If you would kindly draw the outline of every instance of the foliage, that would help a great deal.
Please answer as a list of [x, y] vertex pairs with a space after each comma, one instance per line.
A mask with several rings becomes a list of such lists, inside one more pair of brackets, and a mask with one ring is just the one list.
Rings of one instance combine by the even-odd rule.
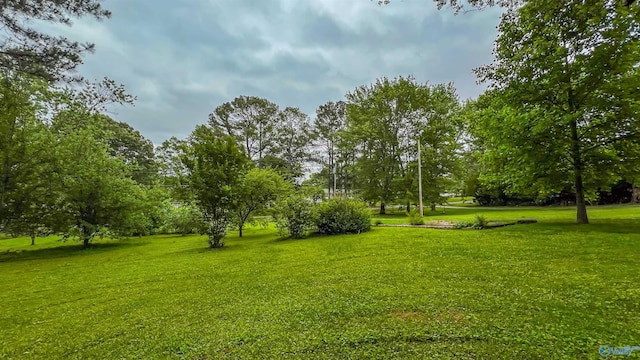
[[82, 61], [82, 55], [87, 52], [91, 52], [94, 48], [94, 44], [81, 44], [70, 40], [64, 37], [58, 37], [46, 34], [40, 31], [41, 27], [32, 27], [33, 20], [71, 25], [71, 18], [86, 16], [102, 19], [110, 17], [111, 13], [102, 8], [99, 0], [73, 0], [69, 1], [49, 0], [34, 0], [18, 1], [2, 1], [0, 8], [0, 20], [5, 36], [0, 47], [0, 68], [4, 71], [36, 76], [49, 81], [77, 79], [69, 76], [69, 72], [75, 69]]
[[292, 185], [284, 180], [275, 170], [255, 168], [248, 171], [242, 180], [233, 191], [235, 206], [235, 222], [238, 228], [240, 238], [242, 233], [245, 223], [252, 221], [252, 215], [257, 211], [271, 208], [277, 200], [289, 194], [292, 190]]
[[274, 215], [274, 220], [280, 236], [288, 236], [295, 239], [304, 238], [309, 231], [313, 230], [316, 226], [316, 220], [317, 218], [315, 205], [304, 193], [296, 192], [281, 200], [276, 205]]
[[576, 196], [578, 223], [588, 223], [586, 200], [599, 188], [604, 188], [624, 177], [633, 178], [640, 158], [639, 103], [633, 95], [640, 80], [640, 21], [640, 6], [622, 7], [616, 1], [579, 1], [559, 2], [549, 1], [527, 2], [517, 10], [506, 12], [500, 25], [493, 64], [477, 69], [478, 78], [491, 84], [493, 90], [480, 98], [471, 130], [479, 140], [485, 170], [481, 176], [481, 181], [506, 188], [511, 193], [532, 194], [541, 199], [570, 185]]
[[122, 158], [110, 155], [108, 146], [96, 138], [92, 128], [87, 128], [63, 135], [64, 141], [60, 141], [55, 150], [57, 159], [54, 182], [57, 190], [56, 203], [56, 220], [54, 225], [58, 230], [67, 231], [71, 228], [87, 248], [93, 238], [107, 229], [110, 233], [123, 234], [132, 231], [142, 231], [138, 220], [144, 217], [145, 208], [151, 204], [146, 202], [146, 188], [136, 183], [130, 176], [130, 170]]
[[50, 95], [47, 85], [42, 81], [19, 76], [0, 75], [0, 231], [31, 235], [33, 240], [43, 227], [48, 225], [51, 212], [51, 201], [52, 197], [51, 180], [53, 159], [51, 150], [55, 142], [46, 126], [39, 118]]
[[209, 124], [218, 135], [225, 135], [232, 136], [243, 149], [247, 157], [258, 162], [265, 156], [272, 153], [275, 145], [276, 133], [276, 128], [279, 110], [277, 105], [265, 99], [252, 96], [241, 96], [236, 98], [231, 102], [224, 103], [216, 108], [209, 116]]
[[412, 208], [411, 211], [407, 212], [407, 216], [408, 218], [409, 224], [414, 225], [424, 225], [424, 220], [423, 216], [421, 216], [418, 209], [416, 208]]
[[232, 220], [235, 207], [233, 190], [241, 183], [243, 177], [246, 172], [248, 159], [236, 145], [234, 139], [229, 136], [221, 136], [209, 127], [200, 125], [196, 127], [189, 139], [189, 146], [186, 153], [182, 155], [182, 160], [188, 172], [188, 179], [190, 188], [203, 215], [205, 226], [204, 232], [207, 234], [210, 247], [214, 248], [224, 246], [222, 241], [226, 234], [227, 228]]
[[355, 199], [351, 199], [344, 197], [337, 197], [323, 202], [318, 205], [317, 214], [317, 228], [319, 233], [324, 234], [332, 234], [359, 233], [364, 232], [369, 230], [371, 225], [371, 214], [369, 209], [364, 202]]
[[117, 121], [105, 115], [91, 112], [82, 106], [72, 108], [57, 115], [53, 120], [51, 126], [52, 131], [63, 137], [81, 128], [92, 128], [95, 137], [108, 145], [110, 155], [122, 158], [127, 163], [132, 179], [141, 184], [150, 185], [154, 183], [158, 167], [155, 158], [153, 143], [144, 137], [136, 130], [127, 123]]
[[483, 229], [487, 228], [488, 222], [488, 220], [482, 215], [476, 215], [473, 221], [464, 221], [456, 222], [454, 226], [458, 229]]
[[454, 115], [458, 105], [458, 100], [452, 85], [437, 85], [419, 84], [412, 77], [406, 78], [401, 77], [391, 80], [384, 78], [369, 86], [362, 86], [347, 94], [347, 108], [348, 118], [346, 142], [356, 149], [357, 185], [364, 199], [373, 202], [381, 202], [381, 213], [385, 212], [384, 205], [395, 200], [413, 202], [417, 201], [417, 145], [419, 141], [422, 145], [424, 198], [435, 204], [441, 201], [440, 194], [446, 190], [448, 181], [447, 177], [453, 170], [456, 160], [458, 128], [455, 126]]
[[[344, 171], [347, 159], [344, 146], [340, 146], [342, 133], [346, 128], [347, 117], [346, 104], [343, 100], [336, 102], [328, 102], [318, 107], [316, 111], [316, 117], [314, 123], [320, 146], [322, 147], [322, 152], [316, 155], [323, 168], [323, 173], [325, 180], [326, 187], [329, 191], [329, 196], [336, 195], [336, 190], [334, 184], [342, 184], [344, 189], [346, 184]], [[339, 178], [334, 179], [334, 176]]]
[[274, 155], [283, 161], [285, 171], [284, 176], [286, 180], [294, 181], [302, 176], [305, 170], [305, 163], [309, 161], [312, 157], [310, 148], [315, 138], [310, 121], [309, 117], [298, 108], [287, 107], [279, 113], [278, 120], [278, 124], [276, 128], [276, 140], [274, 148]]
[[198, 233], [203, 230], [203, 216], [199, 208], [192, 204], [187, 203], [177, 204], [169, 202], [167, 209], [167, 213], [165, 223], [160, 232], [169, 234], [176, 233], [183, 235]]
[[175, 201], [189, 203], [194, 201], [194, 197], [188, 185], [188, 170], [182, 160], [186, 153], [188, 148], [188, 141], [171, 137], [155, 149], [155, 161], [158, 165], [159, 174], [161, 183], [169, 190], [171, 199]]

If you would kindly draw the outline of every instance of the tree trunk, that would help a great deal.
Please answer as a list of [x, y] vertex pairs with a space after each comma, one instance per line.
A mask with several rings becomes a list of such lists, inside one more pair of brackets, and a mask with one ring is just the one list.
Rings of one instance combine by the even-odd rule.
[[90, 237], [85, 237], [83, 240], [83, 248], [85, 249], [89, 248], [89, 245]]
[[242, 238], [243, 234], [243, 225], [240, 225], [239, 228], [239, 237]]
[[379, 214], [381, 215], [385, 215], [386, 213], [385, 203], [381, 201], [380, 210]]
[[409, 201], [406, 206], [406, 210], [408, 214], [411, 210], [411, 206]]
[[431, 209], [431, 211], [436, 211], [436, 204], [432, 203], [430, 207]]
[[35, 240], [36, 236], [34, 235], [32, 235], [30, 236], [31, 240], [31, 245], [34, 246], [35, 244]]
[[577, 212], [577, 222], [580, 224], [589, 224], [584, 196], [583, 177], [582, 179], [583, 165], [580, 147], [580, 141], [577, 129], [577, 120], [572, 120], [570, 124], [571, 129], [572, 151], [572, 158], [574, 167], [575, 179], [575, 184]]
[[583, 182], [581, 174], [576, 174], [575, 184], [576, 190], [577, 219], [578, 224], [587, 224], [589, 223], [584, 195]]

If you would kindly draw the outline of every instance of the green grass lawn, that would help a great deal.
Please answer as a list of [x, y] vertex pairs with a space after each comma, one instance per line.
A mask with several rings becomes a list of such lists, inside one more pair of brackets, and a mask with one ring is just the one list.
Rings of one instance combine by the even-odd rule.
[[[426, 219], [466, 220], [480, 213], [490, 220], [536, 217], [541, 223], [485, 230], [443, 230], [408, 228], [375, 228], [362, 235], [313, 237], [302, 240], [278, 240], [274, 229], [251, 228], [241, 240], [233, 233], [222, 250], [207, 251], [204, 236], [157, 236], [117, 241], [98, 241], [92, 249], [82, 251], [77, 243], [58, 243], [55, 238], [39, 239], [33, 248], [25, 238], [0, 240], [0, 358], [86, 359], [141, 358], [270, 358], [416, 358], [539, 359], [560, 358], [599, 358], [599, 345], [622, 346], [640, 344], [640, 207], [634, 206], [589, 208], [592, 225], [574, 226], [575, 209], [565, 208], [486, 211], [476, 208], [446, 211]], [[402, 221], [400, 217], [383, 218], [388, 221]]]

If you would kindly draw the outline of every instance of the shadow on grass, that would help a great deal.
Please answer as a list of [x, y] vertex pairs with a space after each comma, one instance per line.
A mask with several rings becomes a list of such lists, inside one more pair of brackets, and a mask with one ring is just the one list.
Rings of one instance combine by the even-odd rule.
[[85, 249], [80, 242], [71, 244], [62, 243], [58, 246], [31, 250], [8, 250], [0, 252], [0, 263], [9, 262], [15, 262], [59, 258], [102, 253], [109, 251], [130, 247], [136, 247], [148, 244], [148, 242], [136, 240], [137, 241], [123, 240], [115, 242], [101, 243], [91, 244], [89, 248]]
[[559, 233], [566, 232], [575, 232], [589, 234], [640, 234], [640, 220], [626, 219], [596, 219], [590, 221], [590, 224], [579, 224], [574, 221], [553, 221], [543, 220], [535, 224], [531, 224], [511, 226], [507, 227], [505, 231], [537, 232], [544, 231], [551, 231]]

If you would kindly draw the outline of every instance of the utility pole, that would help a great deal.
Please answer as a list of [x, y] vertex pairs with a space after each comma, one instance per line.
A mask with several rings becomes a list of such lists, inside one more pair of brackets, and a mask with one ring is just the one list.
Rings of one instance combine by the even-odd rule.
[[423, 205], [422, 186], [421, 165], [421, 149], [420, 140], [418, 140], [418, 179], [419, 185], [418, 183], [419, 191], [419, 212], [421, 217], [424, 216], [423, 211]]

